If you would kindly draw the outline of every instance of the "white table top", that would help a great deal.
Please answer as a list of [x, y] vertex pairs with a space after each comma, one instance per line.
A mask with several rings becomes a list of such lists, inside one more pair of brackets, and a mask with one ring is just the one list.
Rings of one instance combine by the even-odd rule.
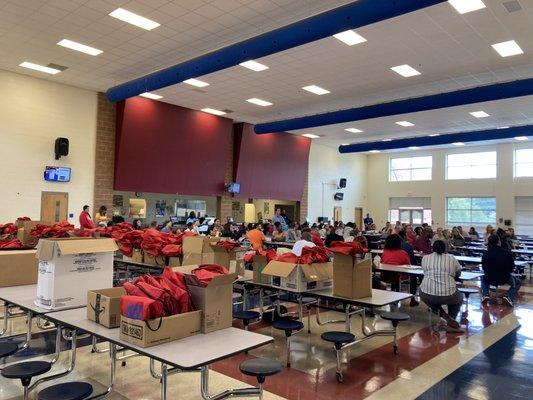
[[205, 334], [200, 334], [167, 343], [146, 348], [139, 347], [120, 339], [120, 328], [109, 329], [86, 318], [86, 307], [78, 309], [56, 312], [47, 317], [51, 320], [68, 327], [76, 328], [118, 345], [122, 346], [140, 354], [172, 366], [184, 369], [190, 369], [200, 367], [248, 350], [273, 342], [273, 338], [271, 337], [235, 328], [229, 328]]
[[[374, 268], [378, 271], [387, 271], [392, 272], [403, 273], [411, 275], [419, 275], [423, 277], [424, 273], [420, 266], [406, 265], [399, 266], [395, 265], [381, 264], [379, 268]], [[474, 280], [479, 278], [485, 275], [481, 272], [475, 272], [461, 271], [460, 280]]]
[[411, 294], [407, 293], [396, 292], [377, 289], [372, 289], [372, 296], [358, 299], [349, 299], [333, 295], [333, 287], [316, 291], [305, 292], [305, 296], [324, 298], [329, 300], [344, 301], [351, 304], [366, 307], [381, 307], [413, 297]]
[[4, 287], [0, 287], [0, 300], [14, 305], [20, 308], [31, 312], [37, 315], [40, 315], [53, 312], [75, 308], [85, 307], [86, 306], [67, 307], [51, 310], [37, 306], [34, 302], [36, 298], [37, 290], [37, 285], [28, 285]]

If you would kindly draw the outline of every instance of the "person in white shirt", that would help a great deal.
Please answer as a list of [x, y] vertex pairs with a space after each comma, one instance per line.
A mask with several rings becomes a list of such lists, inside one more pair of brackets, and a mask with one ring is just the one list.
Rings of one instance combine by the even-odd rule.
[[[455, 280], [460, 274], [461, 267], [456, 258], [446, 253], [446, 245], [442, 240], [438, 240], [433, 243], [433, 253], [423, 257], [421, 265], [424, 273], [424, 277], [420, 287], [420, 297], [429, 307], [438, 312], [441, 317], [446, 321], [448, 325], [446, 329], [450, 332], [460, 333], [464, 332], [456, 320], [458, 314], [461, 308], [463, 300], [463, 294], [458, 291]], [[446, 313], [441, 306], [447, 305], [448, 312]]]
[[292, 251], [292, 253], [299, 257], [303, 254], [302, 253], [303, 248], [308, 247], [312, 248], [317, 246], [312, 242], [311, 233], [307, 231], [304, 232], [302, 232], [302, 239], [297, 241], [294, 245]]

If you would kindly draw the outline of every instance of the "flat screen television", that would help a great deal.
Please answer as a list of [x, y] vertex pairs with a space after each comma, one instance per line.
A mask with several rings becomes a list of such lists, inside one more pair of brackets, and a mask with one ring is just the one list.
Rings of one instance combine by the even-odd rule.
[[71, 176], [71, 168], [67, 167], [50, 166], [46, 166], [44, 173], [44, 181], [63, 182], [70, 182]]
[[240, 193], [240, 183], [237, 183], [233, 182], [229, 184], [226, 187], [227, 192], [230, 193], [236, 194]]

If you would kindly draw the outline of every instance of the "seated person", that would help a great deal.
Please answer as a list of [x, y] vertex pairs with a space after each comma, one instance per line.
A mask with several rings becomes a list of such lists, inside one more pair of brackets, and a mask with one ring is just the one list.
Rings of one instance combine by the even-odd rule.
[[326, 237], [324, 242], [326, 247], [329, 247], [333, 241], [339, 241], [343, 242], [344, 241], [344, 237], [340, 235], [335, 232], [335, 228], [332, 226], [327, 236]]
[[315, 243], [312, 242], [311, 232], [307, 231], [302, 232], [302, 238], [295, 243], [292, 250], [292, 253], [299, 257], [301, 256], [303, 248], [308, 247], [313, 248], [311, 247], [316, 247]]
[[[461, 267], [456, 258], [449, 254], [446, 254], [446, 244], [442, 241], [438, 240], [433, 243], [433, 253], [423, 257], [422, 262], [422, 269], [424, 273], [424, 277], [420, 286], [420, 297], [429, 307], [438, 312], [441, 317], [447, 322], [447, 332], [464, 333], [456, 319], [462, 305], [463, 299], [462, 293], [458, 291], [455, 280], [460, 275]], [[448, 312], [445, 312], [441, 306], [446, 305]]]
[[266, 239], [266, 238], [263, 232], [260, 228], [260, 224], [256, 224], [247, 232], [246, 236], [250, 242], [252, 246], [253, 250], [258, 251], [263, 250], [263, 245]]
[[298, 229], [297, 228], [296, 223], [292, 222], [289, 227], [288, 234], [288, 241], [290, 241], [294, 242], [301, 239], [301, 231]]
[[512, 274], [515, 268], [513, 254], [508, 250], [504, 249], [501, 245], [501, 241], [498, 235], [492, 234], [488, 240], [488, 248], [482, 257], [482, 266], [484, 273], [482, 280], [482, 303], [486, 304], [489, 299], [489, 289], [490, 285], [500, 285], [509, 284], [510, 288], [502, 300], [508, 305], [513, 307], [521, 284], [520, 280]]
[[385, 226], [380, 230], [380, 233], [388, 233], [391, 228], [392, 228], [390, 223], [391, 222], [387, 221]]
[[275, 222], [274, 226], [275, 226], [274, 232], [272, 234], [272, 242], [286, 242], [288, 241], [288, 237], [287, 232], [283, 229], [283, 225], [279, 222]]
[[471, 227], [469, 231], [469, 235], [472, 240], [476, 240], [480, 238], [480, 236], [478, 232], [476, 231], [475, 227]]
[[433, 235], [433, 231], [429, 227], [425, 227], [427, 228], [420, 229], [420, 234], [415, 240], [413, 246], [414, 250], [422, 252], [428, 254], [432, 252], [432, 248], [430, 242]]
[[[383, 252], [381, 257], [381, 261], [383, 264], [394, 265], [409, 265], [413, 263], [410, 256], [406, 251], [402, 249], [402, 240], [400, 236], [395, 234], [391, 234], [386, 238]], [[382, 281], [391, 284], [391, 289], [394, 291], [400, 291], [400, 281], [409, 279], [410, 283], [410, 293], [415, 295], [417, 290], [417, 281], [416, 276], [409, 276], [401, 273], [399, 277], [397, 272], [381, 271], [381, 277]], [[420, 304], [412, 297], [410, 305], [414, 307]]]
[[465, 238], [463, 236], [460, 231], [456, 226], [452, 230], [451, 241], [451, 245], [454, 247], [461, 247], [465, 246], [466, 242]]

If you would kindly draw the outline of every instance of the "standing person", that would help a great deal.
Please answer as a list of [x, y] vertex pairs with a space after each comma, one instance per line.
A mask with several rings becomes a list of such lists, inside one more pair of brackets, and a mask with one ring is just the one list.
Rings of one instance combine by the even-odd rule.
[[263, 250], [263, 245], [266, 239], [265, 235], [264, 234], [260, 228], [260, 224], [256, 224], [247, 233], [246, 236], [250, 242], [254, 250], [257, 251]]
[[364, 222], [364, 226], [365, 230], [369, 230], [371, 225], [374, 223], [373, 218], [369, 215], [371, 214], [367, 213], [366, 216], [363, 221]]
[[285, 209], [281, 210], [281, 215], [283, 218], [285, 222], [285, 229], [289, 229], [288, 228], [290, 225], [291, 221], [286, 213]]
[[84, 205], [82, 211], [79, 216], [79, 220], [80, 226], [83, 229], [94, 229], [95, 227], [94, 222], [93, 222], [89, 212], [90, 208], [88, 205]]
[[503, 299], [509, 306], [513, 307], [521, 284], [520, 280], [512, 274], [515, 268], [513, 254], [509, 251], [502, 248], [499, 236], [494, 234], [488, 238], [488, 248], [482, 257], [482, 266], [484, 273], [482, 280], [482, 303], [485, 304], [489, 301], [489, 289], [490, 285], [498, 285], [509, 284], [510, 287]]
[[102, 226], [107, 226], [107, 224], [109, 220], [107, 216], [107, 210], [106, 206], [102, 205], [99, 209], [95, 216], [95, 221], [97, 225]]
[[[433, 253], [423, 257], [422, 262], [422, 269], [424, 273], [424, 277], [420, 286], [420, 294], [421, 300], [434, 310], [438, 310], [440, 316], [447, 321], [447, 332], [464, 333], [456, 319], [462, 305], [463, 299], [462, 293], [458, 291], [455, 279], [460, 275], [461, 267], [456, 258], [446, 253], [446, 247], [444, 241], [436, 240], [433, 245]], [[442, 307], [443, 305], [447, 305], [448, 310], [447, 314]]]
[[274, 224], [277, 222], [278, 222], [282, 225], [282, 229], [285, 230], [286, 224], [285, 218], [282, 216], [280, 208], [276, 208], [274, 217], [272, 219], [272, 224]]

